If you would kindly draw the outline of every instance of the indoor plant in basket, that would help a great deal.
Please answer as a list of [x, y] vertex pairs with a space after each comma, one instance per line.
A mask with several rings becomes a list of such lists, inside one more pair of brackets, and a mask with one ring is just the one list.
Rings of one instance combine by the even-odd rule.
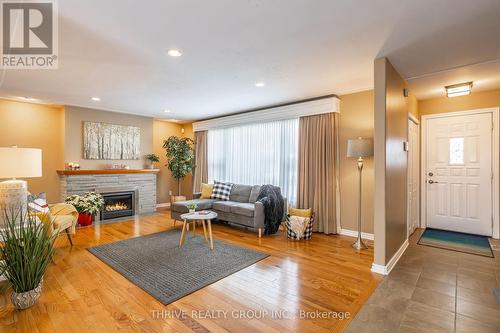
[[38, 217], [34, 214], [30, 214], [19, 208], [13, 209], [4, 209], [1, 213], [3, 216], [4, 223], [0, 229], [0, 238], [3, 244], [0, 247], [0, 256], [3, 258], [0, 261], [0, 274], [6, 278], [13, 290], [11, 297], [12, 302], [17, 309], [25, 309], [35, 304], [41, 295], [43, 282], [43, 277], [47, 267], [51, 261], [53, 253], [53, 244], [58, 232], [51, 232], [51, 225], [49, 215], [43, 215]]
[[66, 203], [73, 205], [79, 213], [78, 222], [81, 226], [87, 226], [92, 224], [93, 216], [97, 215], [100, 211], [104, 204], [104, 200], [102, 196], [95, 192], [87, 192], [82, 195], [72, 195], [66, 198]]

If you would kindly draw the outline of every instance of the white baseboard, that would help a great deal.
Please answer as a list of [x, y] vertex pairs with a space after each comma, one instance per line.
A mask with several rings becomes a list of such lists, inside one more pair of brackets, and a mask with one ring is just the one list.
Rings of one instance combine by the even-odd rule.
[[386, 266], [380, 265], [373, 263], [372, 266], [371, 271], [380, 274], [384, 275], [388, 275], [394, 267], [398, 261], [405, 251], [409, 244], [408, 239], [406, 239], [404, 243], [402, 245], [389, 261], [387, 265]]
[[160, 203], [156, 205], [156, 208], [170, 208], [170, 203], [166, 202], [168, 203]]
[[[353, 237], [357, 237], [358, 236], [358, 232], [353, 230], [345, 229], [340, 229], [340, 230], [339, 234], [342, 235]], [[374, 240], [374, 235], [370, 233], [366, 233], [362, 232], [360, 236], [364, 239], [370, 240]]]

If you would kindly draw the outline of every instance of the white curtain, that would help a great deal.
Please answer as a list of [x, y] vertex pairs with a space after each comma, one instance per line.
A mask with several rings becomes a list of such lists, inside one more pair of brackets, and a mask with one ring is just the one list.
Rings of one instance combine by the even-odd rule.
[[211, 184], [214, 180], [251, 185], [273, 184], [280, 187], [284, 196], [288, 199], [289, 204], [295, 205], [296, 201], [297, 185], [298, 137], [299, 118], [263, 123], [257, 123], [225, 128], [212, 129], [208, 130], [208, 144], [207, 148], [208, 162], [208, 179]]

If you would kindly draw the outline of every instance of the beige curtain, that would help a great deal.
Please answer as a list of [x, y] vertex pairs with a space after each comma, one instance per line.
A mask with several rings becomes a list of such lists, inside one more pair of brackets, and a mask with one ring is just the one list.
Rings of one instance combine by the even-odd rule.
[[336, 172], [338, 129], [338, 113], [329, 113], [300, 118], [299, 125], [299, 155], [298, 178], [298, 193], [297, 202], [298, 208], [312, 208], [314, 212], [315, 216], [313, 231], [318, 231], [327, 234], [337, 233], [336, 226], [336, 211], [337, 207], [336, 192]]
[[208, 183], [207, 146], [207, 131], [198, 131], [194, 133], [195, 149], [195, 167], [193, 179], [193, 192], [196, 193], [201, 191], [201, 183]]

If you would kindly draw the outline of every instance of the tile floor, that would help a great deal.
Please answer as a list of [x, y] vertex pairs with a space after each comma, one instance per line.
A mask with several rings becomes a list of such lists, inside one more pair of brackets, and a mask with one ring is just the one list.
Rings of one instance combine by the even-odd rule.
[[495, 259], [429, 247], [416, 244], [422, 231], [418, 229], [410, 239], [410, 245], [394, 269], [384, 280], [370, 297], [349, 326], [346, 332], [461, 332], [472, 332], [477, 333], [500, 332], [500, 309], [490, 289], [500, 286], [500, 252], [495, 252]]

